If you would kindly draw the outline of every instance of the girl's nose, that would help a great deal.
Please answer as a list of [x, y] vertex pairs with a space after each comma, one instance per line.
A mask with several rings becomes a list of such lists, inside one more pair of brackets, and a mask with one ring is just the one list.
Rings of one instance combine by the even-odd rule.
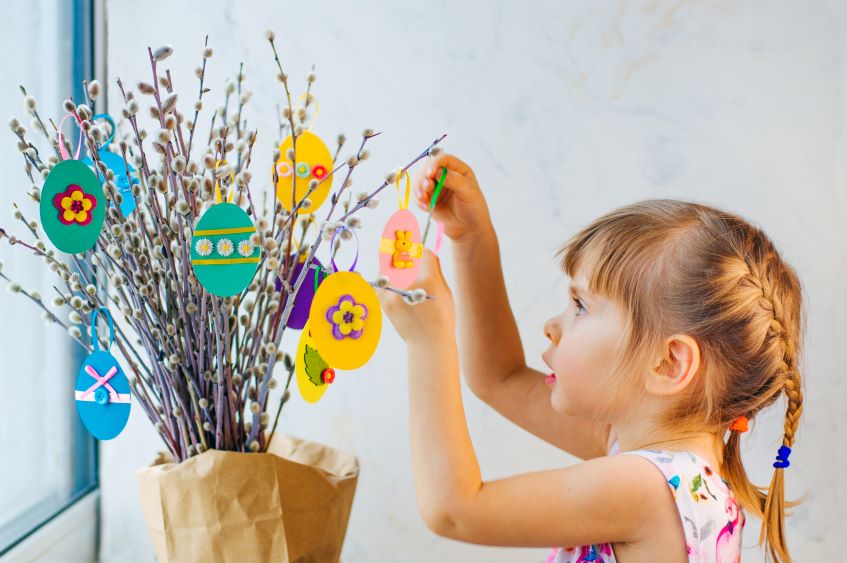
[[548, 320], [544, 325], [544, 331], [545, 335], [554, 345], [558, 344], [561, 335], [561, 331], [560, 326], [558, 321], [558, 317]]

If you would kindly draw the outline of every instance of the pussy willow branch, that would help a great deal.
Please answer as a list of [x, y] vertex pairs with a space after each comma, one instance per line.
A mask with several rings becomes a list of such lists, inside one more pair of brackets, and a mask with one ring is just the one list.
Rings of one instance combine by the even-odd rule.
[[[238, 104], [232, 128], [226, 118], [230, 89], [227, 93], [220, 128], [215, 127], [216, 110], [213, 114], [208, 146], [201, 167], [190, 157], [201, 107], [197, 107], [185, 142], [180, 118], [172, 129], [165, 124], [179, 115], [171, 99], [165, 108], [164, 95], [173, 96], [174, 82], [167, 68], [160, 80], [160, 60], [148, 49], [154, 85], [138, 89], [153, 101], [152, 115], [161, 129], [171, 131], [153, 143], [162, 160], [154, 164], [144, 146], [145, 135], [137, 118], [139, 100], [118, 81], [130, 136], [114, 134], [125, 162], [123, 169], [136, 202], [135, 216], [125, 217], [120, 206], [122, 196], [113, 173], [99, 160], [99, 130], [74, 112], [83, 129], [83, 141], [100, 176], [106, 200], [117, 204], [107, 209], [103, 232], [90, 254], [94, 268], [77, 256], [71, 257], [80, 274], [73, 274], [56, 259], [44, 257], [63, 278], [68, 294], [56, 291], [66, 299], [79, 295], [82, 313], [110, 303], [122, 310], [131, 334], [118, 322], [115, 342], [134, 375], [131, 382], [139, 403], [178, 461], [210, 448], [264, 452], [269, 440], [267, 398], [275, 363], [284, 358], [289, 372], [269, 436], [275, 433], [281, 410], [288, 400], [294, 365], [278, 347], [293, 306], [293, 298], [313, 267], [314, 256], [324, 238], [320, 231], [307, 253], [306, 233], [315, 216], [310, 213], [299, 241], [295, 241], [295, 223], [305, 201], [322, 182], [337, 176], [346, 165], [345, 179], [332, 197], [327, 223], [343, 198], [344, 220], [366, 205], [387, 182], [352, 208], [343, 195], [367, 141], [378, 134], [365, 135], [353, 161], [335, 166], [345, 139], [339, 135], [332, 171], [297, 201], [293, 174], [291, 211], [283, 215], [284, 205], [274, 204], [270, 222], [259, 217], [251, 190], [249, 169], [257, 133], [247, 130], [243, 110], [250, 97], [242, 94], [243, 72], [239, 70], [237, 86]], [[248, 211], [256, 226], [263, 257], [247, 290], [231, 298], [221, 298], [206, 293], [189, 268], [191, 231], [197, 217], [210, 202], [217, 182], [223, 194], [234, 193], [239, 205], [246, 193]], [[287, 115], [296, 164], [296, 143], [312, 99], [310, 78], [303, 107], [294, 110], [288, 81], [271, 40], [288, 104]], [[30, 178], [34, 169], [43, 178], [56, 159], [42, 162], [36, 148], [26, 142], [22, 128], [15, 131], [25, 152], [25, 168]], [[235, 181], [230, 183], [229, 173], [218, 175], [206, 159], [225, 160], [234, 146], [238, 155], [232, 168]], [[83, 285], [94, 284], [101, 279], [110, 283], [106, 297], [80, 290]], [[206, 52], [204, 48], [198, 103], [205, 95]], [[307, 255], [306, 266], [294, 282], [294, 260]], [[54, 149], [66, 139], [52, 138], [44, 126], [40, 128]], [[137, 185], [132, 182], [129, 167], [130, 160], [137, 161]], [[403, 170], [414, 164], [442, 140], [442, 136]], [[81, 326], [90, 329], [90, 321], [83, 313]], [[49, 319], [59, 319], [41, 303]], [[281, 279], [282, 291], [274, 289], [275, 279]], [[90, 113], [94, 103], [85, 92]], [[279, 180], [274, 166], [273, 190]], [[22, 214], [24, 225], [37, 237]]]
[[[203, 61], [199, 78], [198, 99], [198, 104], [202, 103], [202, 100], [204, 92], [204, 83], [207, 59], [204, 52]], [[186, 153], [190, 155], [197, 122], [200, 110], [198, 106], [195, 111], [190, 130], [188, 148]], [[204, 49], [208, 46], [208, 35], [205, 36]]]
[[[259, 394], [259, 404], [264, 409], [266, 405], [268, 390], [268, 386], [275, 363], [275, 357], [271, 356], [267, 369], [261, 383], [261, 390]], [[447, 135], [442, 135], [398, 172], [405, 172], [420, 160], [427, 156], [433, 148], [439, 144]], [[287, 323], [293, 308], [294, 299], [288, 299], [280, 322], [283, 326]], [[251, 444], [258, 436], [259, 424], [259, 415], [254, 413], [253, 418], [253, 426], [248, 440]], [[324, 237], [319, 236], [311, 248], [306, 264], [312, 264], [315, 255]], [[294, 286], [294, 295], [298, 291], [309, 272], [308, 268], [303, 267]], [[332, 205], [327, 214], [327, 221], [331, 217], [339, 198], [333, 197]], [[387, 180], [366, 199], [371, 199], [389, 184]], [[363, 206], [362, 201], [349, 212], [343, 216], [341, 220], [351, 215]], [[278, 347], [284, 331], [279, 331], [273, 343]], [[344, 186], [342, 183], [342, 191]]]

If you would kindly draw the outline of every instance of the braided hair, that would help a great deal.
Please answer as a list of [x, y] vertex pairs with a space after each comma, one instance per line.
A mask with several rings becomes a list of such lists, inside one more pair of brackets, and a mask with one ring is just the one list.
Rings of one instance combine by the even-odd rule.
[[[801, 285], [794, 270], [782, 259], [770, 238], [759, 228], [736, 214], [698, 203], [673, 199], [654, 199], [633, 203], [605, 214], [577, 233], [561, 249], [563, 271], [572, 278], [579, 269], [588, 272], [589, 290], [603, 294], [624, 307], [628, 314], [624, 350], [620, 357], [620, 375], [642, 373], [668, 335], [682, 333], [690, 335], [700, 347], [701, 365], [693, 381], [660, 422], [664, 428], [681, 432], [706, 431], [726, 440], [721, 460], [721, 471], [741, 506], [762, 520], [760, 543], [766, 542], [768, 555], [777, 562], [790, 561], [784, 530], [785, 507], [798, 503], [784, 501], [784, 472], [802, 412], [803, 396], [799, 366], [803, 330]], [[769, 487], [754, 486], [747, 476], [740, 456], [740, 432], [732, 422], [741, 417], [752, 419], [783, 395], [787, 398], [782, 443]], [[632, 392], [620, 384], [621, 393]]]

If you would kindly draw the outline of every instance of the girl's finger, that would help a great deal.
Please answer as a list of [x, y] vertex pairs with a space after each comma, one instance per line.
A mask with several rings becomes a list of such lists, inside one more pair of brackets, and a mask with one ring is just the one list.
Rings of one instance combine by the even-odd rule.
[[[452, 192], [462, 199], [470, 201], [479, 189], [475, 181], [471, 180], [448, 168], [439, 196], [445, 192]], [[433, 180], [428, 177], [424, 177], [419, 184], [420, 190], [430, 196], [435, 188], [435, 183], [437, 179]], [[439, 171], [439, 179], [441, 174]]]
[[451, 154], [444, 153], [429, 160], [424, 167], [427, 173], [427, 176], [431, 178], [435, 177], [439, 174], [442, 167], [446, 167], [450, 170], [466, 178], [475, 180], [474, 174], [470, 167], [460, 159]]
[[442, 167], [446, 167], [448, 171], [470, 180], [473, 184], [477, 182], [474, 173], [464, 162], [452, 155], [445, 154], [437, 157], [431, 157], [426, 160], [421, 167], [415, 170], [412, 180], [414, 184], [422, 184], [427, 181], [433, 184], [437, 181], [441, 174]]
[[427, 284], [428, 290], [434, 290], [440, 286], [445, 286], [449, 287], [441, 269], [440, 258], [431, 249], [424, 249], [423, 261], [421, 271], [423, 278], [422, 282], [428, 280], [432, 280], [434, 285]]
[[396, 306], [399, 299], [399, 296], [392, 292], [382, 289], [377, 289], [376, 292], [378, 300], [383, 309], [387, 312], [391, 310]]
[[420, 200], [424, 200], [428, 201], [432, 194], [433, 190], [432, 186], [427, 187], [416, 190], [416, 197]]
[[[466, 201], [472, 201], [474, 196], [478, 190], [475, 182], [453, 171], [448, 169], [442, 188], [439, 194], [439, 199], [444, 196], [447, 191]], [[434, 190], [434, 184], [431, 189], [426, 189], [422, 191], [430, 198]]]

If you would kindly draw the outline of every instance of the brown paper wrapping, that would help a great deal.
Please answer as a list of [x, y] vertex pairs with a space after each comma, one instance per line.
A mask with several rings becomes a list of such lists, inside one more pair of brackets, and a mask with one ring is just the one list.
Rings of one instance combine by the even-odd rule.
[[267, 453], [244, 453], [209, 450], [178, 464], [161, 454], [152, 465], [138, 471], [141, 505], [157, 558], [160, 563], [185, 562], [244, 562], [322, 563], [339, 561], [359, 473], [357, 457], [317, 443], [288, 436], [277, 431]]

